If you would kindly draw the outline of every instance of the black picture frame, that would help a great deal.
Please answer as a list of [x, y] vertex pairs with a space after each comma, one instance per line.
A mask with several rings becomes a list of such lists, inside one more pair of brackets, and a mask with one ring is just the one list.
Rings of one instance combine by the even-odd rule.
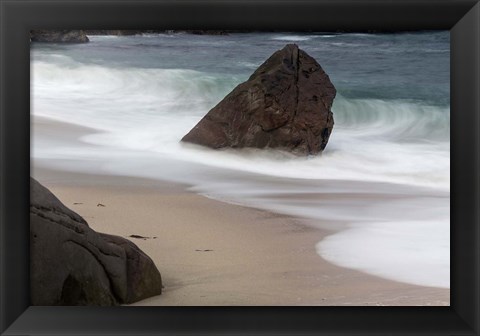
[[[0, 0], [0, 72], [0, 190], [0, 245], [1, 251], [0, 332], [4, 335], [138, 335], [235, 334], [328, 335], [332, 334], [447, 335], [479, 335], [480, 280], [479, 257], [479, 204], [480, 10], [480, 4], [473, 0], [425, 0], [421, 1], [399, 0], [333, 0], [211, 1], [97, 0]], [[29, 218], [30, 130], [30, 56], [29, 33], [30, 29], [231, 29], [297, 31], [391, 31], [447, 29], [451, 33], [451, 307], [124, 307], [32, 307], [29, 302]]]

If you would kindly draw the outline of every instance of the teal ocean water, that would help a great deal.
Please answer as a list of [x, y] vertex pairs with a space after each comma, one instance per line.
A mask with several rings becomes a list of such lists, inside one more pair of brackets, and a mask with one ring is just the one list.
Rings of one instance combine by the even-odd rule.
[[[75, 143], [48, 142], [44, 134], [33, 133], [32, 159], [55, 168], [102, 173], [140, 176], [186, 183], [196, 192], [221, 200], [309, 218], [314, 225], [338, 222], [337, 232], [316, 245], [317, 252], [331, 262], [399, 281], [430, 286], [449, 287], [450, 93], [450, 46], [449, 31], [390, 34], [258, 33], [217, 36], [174, 34], [115, 37], [109, 36], [92, 36], [89, 44], [33, 44], [31, 51], [32, 114], [95, 129], [95, 133], [82, 137]], [[333, 107], [335, 125], [329, 142], [322, 156], [303, 158], [272, 150], [216, 151], [179, 143], [180, 139], [215, 105], [238, 84], [246, 80], [265, 59], [288, 43], [295, 43], [318, 61], [330, 77], [338, 92]]]

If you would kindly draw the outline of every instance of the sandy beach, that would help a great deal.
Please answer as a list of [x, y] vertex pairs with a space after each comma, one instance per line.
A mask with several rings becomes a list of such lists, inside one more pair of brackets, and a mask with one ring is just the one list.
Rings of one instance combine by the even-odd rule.
[[[94, 175], [55, 171], [36, 166], [32, 174], [56, 195], [62, 202], [85, 218], [94, 230], [129, 238], [153, 259], [162, 275], [164, 286], [164, 294], [138, 302], [133, 305], [165, 306], [202, 305], [358, 305], [362, 306], [433, 305], [449, 305], [450, 290], [446, 289], [410, 285], [383, 279], [356, 271], [335, 266], [322, 259], [315, 251], [315, 244], [331, 232], [308, 226], [307, 220], [220, 202], [189, 192], [187, 187], [170, 183], [137, 178]], [[130, 235], [142, 236], [146, 238], [134, 238]]]

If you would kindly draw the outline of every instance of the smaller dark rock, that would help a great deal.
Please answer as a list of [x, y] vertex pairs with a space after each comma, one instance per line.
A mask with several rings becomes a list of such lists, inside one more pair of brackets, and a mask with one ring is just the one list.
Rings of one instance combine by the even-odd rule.
[[160, 295], [162, 290], [161, 276], [153, 261], [132, 242], [124, 238], [97, 232], [91, 229], [83, 218], [65, 206], [50, 191], [35, 180], [31, 178], [30, 233], [30, 294], [31, 304], [44, 306], [59, 305], [85, 305], [108, 306], [135, 302], [154, 295]]
[[31, 42], [36, 42], [59, 43], [83, 43], [90, 42], [86, 34], [83, 30], [31, 30], [30, 33], [30, 38]]
[[150, 239], [150, 237], [146, 237], [139, 235], [133, 234], [129, 236], [130, 238], [143, 239], [143, 240]]

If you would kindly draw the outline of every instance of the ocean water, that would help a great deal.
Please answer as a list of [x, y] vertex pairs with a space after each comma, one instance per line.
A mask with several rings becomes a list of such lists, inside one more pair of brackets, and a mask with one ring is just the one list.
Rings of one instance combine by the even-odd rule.
[[[32, 115], [93, 128], [96, 132], [82, 137], [76, 142], [61, 142], [33, 130], [32, 155], [34, 161], [56, 168], [98, 173], [139, 176], [185, 183], [195, 192], [220, 200], [308, 218], [311, 224], [335, 230], [314, 247], [319, 255], [336, 264], [398, 281], [428, 286], [449, 288], [450, 156], [450, 108], [449, 65], [450, 43], [448, 31], [392, 34], [337, 34], [267, 33], [233, 34], [226, 36], [202, 36], [185, 34], [130, 36], [92, 36], [89, 44], [33, 44], [31, 50]], [[214, 106], [237, 85], [246, 80], [265, 59], [288, 43], [295, 43], [319, 62], [338, 90], [333, 106], [335, 125], [326, 150], [320, 156], [301, 158], [276, 150], [212, 150], [178, 142], [182, 137]]]

